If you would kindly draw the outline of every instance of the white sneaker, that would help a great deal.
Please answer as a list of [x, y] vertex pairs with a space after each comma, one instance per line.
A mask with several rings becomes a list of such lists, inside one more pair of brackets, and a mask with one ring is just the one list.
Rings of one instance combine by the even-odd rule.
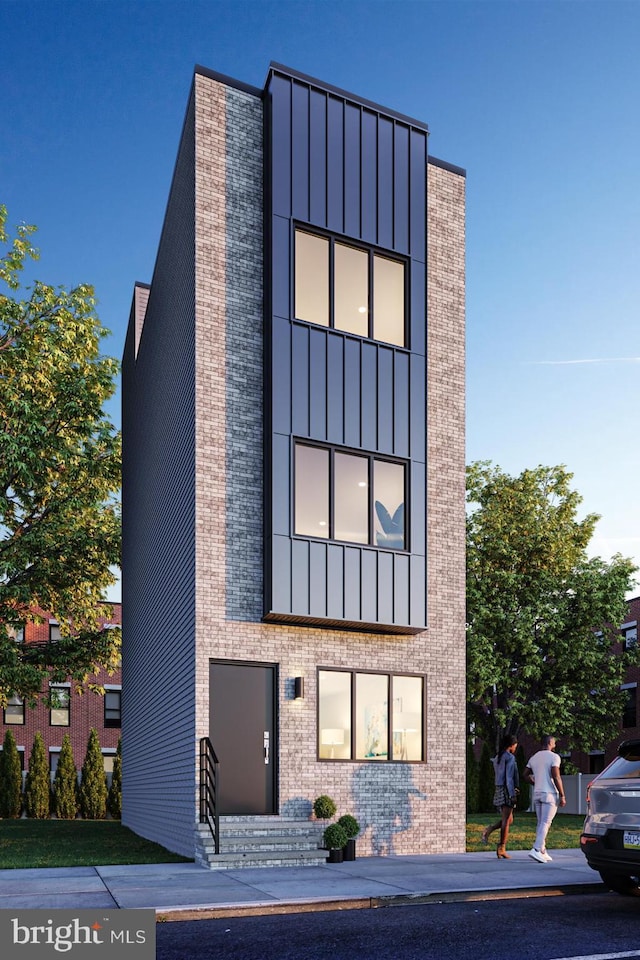
[[553, 858], [549, 855], [547, 851], [545, 851], [541, 853], [545, 860], [545, 862], [552, 862]]
[[533, 847], [529, 852], [528, 856], [538, 862], [543, 863], [547, 862], [544, 854], [540, 851]]

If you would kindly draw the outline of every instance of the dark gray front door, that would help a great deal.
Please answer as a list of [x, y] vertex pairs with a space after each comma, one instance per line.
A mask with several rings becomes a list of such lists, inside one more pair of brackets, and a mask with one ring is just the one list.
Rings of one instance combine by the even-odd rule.
[[220, 814], [270, 814], [275, 812], [275, 689], [276, 673], [274, 665], [218, 662], [212, 661], [210, 665], [210, 738], [220, 763], [219, 810]]

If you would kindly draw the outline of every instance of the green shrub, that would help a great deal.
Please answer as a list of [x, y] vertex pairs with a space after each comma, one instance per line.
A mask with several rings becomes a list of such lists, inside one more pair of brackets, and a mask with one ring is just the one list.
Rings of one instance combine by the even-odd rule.
[[20, 759], [13, 733], [8, 729], [4, 739], [2, 752], [0, 756], [0, 817], [9, 819], [14, 818], [19, 818], [22, 810], [22, 773]]
[[314, 800], [313, 808], [316, 818], [321, 819], [329, 819], [335, 815], [337, 808], [335, 803], [332, 798], [326, 795], [321, 795]]
[[37, 819], [46, 819], [50, 818], [51, 802], [50, 776], [45, 747], [41, 733], [37, 731], [35, 735], [31, 752], [25, 786], [25, 809], [27, 817]]
[[78, 810], [78, 792], [77, 773], [71, 744], [69, 736], [65, 733], [63, 740], [53, 784], [53, 806], [55, 814], [58, 819], [69, 820], [76, 818]]
[[96, 729], [92, 728], [89, 736], [85, 758], [82, 768], [79, 792], [79, 803], [81, 816], [85, 819], [101, 820], [106, 817], [108, 791], [101, 749]]
[[356, 837], [360, 831], [360, 827], [359, 823], [355, 817], [349, 814], [344, 814], [337, 820], [337, 824], [341, 826], [345, 830], [348, 839], [352, 839]]
[[468, 741], [466, 752], [466, 806], [468, 814], [474, 814], [479, 812], [479, 765], [476, 759], [474, 747], [472, 743]]
[[115, 819], [121, 819], [122, 783], [121, 737], [118, 744], [114, 762], [111, 784], [108, 795], [107, 802], [107, 806], [111, 816]]
[[325, 849], [331, 850], [334, 849], [341, 849], [346, 845], [348, 838], [346, 831], [339, 823], [334, 823], [326, 827], [323, 833], [323, 841]]

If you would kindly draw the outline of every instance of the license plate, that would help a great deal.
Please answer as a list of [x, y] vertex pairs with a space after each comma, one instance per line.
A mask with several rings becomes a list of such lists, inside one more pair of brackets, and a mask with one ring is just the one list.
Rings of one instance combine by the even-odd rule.
[[640, 832], [628, 831], [624, 831], [623, 838], [623, 843], [624, 849], [632, 849], [636, 850], [640, 849]]

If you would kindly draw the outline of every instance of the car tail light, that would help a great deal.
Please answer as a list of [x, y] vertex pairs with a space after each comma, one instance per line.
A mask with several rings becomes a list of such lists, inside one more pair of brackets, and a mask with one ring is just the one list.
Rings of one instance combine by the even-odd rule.
[[594, 781], [590, 781], [588, 785], [587, 784], [586, 797], [586, 802], [588, 806], [590, 802], [590, 798], [591, 788]]

